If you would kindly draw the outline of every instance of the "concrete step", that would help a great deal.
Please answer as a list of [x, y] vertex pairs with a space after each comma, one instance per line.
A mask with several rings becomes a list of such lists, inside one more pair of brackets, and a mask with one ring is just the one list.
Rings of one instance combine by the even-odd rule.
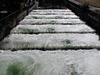
[[75, 15], [29, 15], [24, 18], [26, 19], [79, 19], [79, 17]]
[[67, 9], [38, 9], [40, 10], [37, 9], [32, 11], [33, 12], [71, 12], [71, 10]]
[[79, 34], [83, 33], [85, 34], [86, 33], [94, 33], [95, 31], [91, 28], [85, 25], [58, 25], [60, 26], [56, 25], [19, 25], [11, 31], [11, 33], [20, 34], [33, 34], [37, 33], [35, 34], [40, 33], [56, 33], [54, 34], [59, 33], [81, 33]]
[[[66, 49], [64, 50], [71, 49], [75, 50], [78, 49], [86, 49], [100, 49], [100, 43], [99, 38], [95, 33], [95, 31], [86, 25], [85, 22], [81, 21], [74, 13], [68, 10], [52, 10], [50, 9], [49, 11], [45, 10], [35, 10], [31, 12], [33, 13], [40, 13], [40, 15], [38, 14], [37, 15], [33, 14], [30, 15], [30, 14], [26, 17], [25, 18], [25, 19], [21, 21], [17, 27], [12, 30], [10, 35], [6, 38], [0, 42], [0, 49], [7, 50], [32, 50], [36, 49], [43, 50], [57, 50], [62, 49], [60, 50]], [[64, 15], [67, 13], [73, 13], [72, 15]], [[50, 13], [50, 15], [46, 15], [49, 13]], [[34, 17], [36, 18], [31, 18]]]
[[79, 19], [25, 19], [21, 21], [20, 24], [24, 24], [25, 25], [30, 24], [30, 25], [43, 24], [67, 24], [65, 25], [69, 24], [73, 24], [71, 25], [78, 24], [86, 24], [84, 22]]
[[70, 34], [66, 33], [60, 34], [51, 34], [47, 33], [49, 34], [41, 34], [37, 35], [33, 34], [32, 35], [28, 34], [12, 34], [8, 37], [6, 38], [1, 42], [0, 43], [0, 49], [1, 49], [5, 50], [3, 49], [10, 50], [8, 49], [12, 50], [16, 50], [20, 49], [18, 50], [25, 49], [25, 50], [32, 49], [36, 49], [47, 50], [62, 49], [66, 49], [64, 50], [71, 49], [75, 49], [73, 50], [78, 49], [100, 49], [100, 44], [99, 37], [95, 34]]
[[32, 12], [30, 13], [28, 14], [30, 15], [76, 15], [72, 12]]
[[[100, 41], [98, 35], [96, 35], [94, 30], [89, 27], [75, 15], [64, 15], [59, 13], [68, 12], [72, 13], [71, 11], [67, 9], [65, 11], [64, 9], [60, 10], [56, 9], [52, 10], [53, 9], [49, 9], [47, 10], [33, 10], [32, 12], [38, 13], [42, 12], [41, 15], [34, 15], [34, 14], [27, 16], [23, 21], [22, 20], [18, 26], [17, 26], [12, 30], [10, 35], [0, 42], [0, 75], [25, 75], [100, 75], [100, 53], [96, 50], [100, 50]], [[43, 12], [48, 13], [52, 12], [55, 14], [53, 15], [44, 15]], [[14, 51], [16, 52], [11, 52], [11, 50]], [[55, 12], [57, 12], [57, 16], [56, 14]], [[42, 51], [45, 50], [47, 51]], [[74, 51], [77, 50], [79, 51]]]

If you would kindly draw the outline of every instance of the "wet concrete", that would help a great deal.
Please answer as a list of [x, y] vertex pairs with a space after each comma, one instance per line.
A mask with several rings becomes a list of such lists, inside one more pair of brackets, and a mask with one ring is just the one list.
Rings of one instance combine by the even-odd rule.
[[95, 30], [94, 30], [87, 25], [84, 21], [80, 20], [80, 18], [74, 14], [71, 10], [67, 9], [44, 9], [46, 10], [42, 9], [44, 10], [34, 10], [19, 23], [19, 25], [12, 30], [10, 35], [2, 41], [0, 43], [0, 49], [9, 50], [7, 49], [14, 50], [29, 50], [33, 49], [48, 50], [55, 50], [64, 49], [66, 50], [71, 49], [75, 50], [82, 49], [100, 49], [100, 44], [99, 37], [100, 36], [96, 35]]

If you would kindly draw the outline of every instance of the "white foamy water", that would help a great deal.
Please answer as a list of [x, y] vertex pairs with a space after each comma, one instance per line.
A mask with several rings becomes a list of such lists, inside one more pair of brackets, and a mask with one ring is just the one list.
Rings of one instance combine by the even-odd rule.
[[[30, 15], [20, 22], [21, 25], [17, 26], [13, 32], [11, 32], [11, 35], [3, 40], [4, 41], [0, 42], [0, 49], [5, 49], [5, 52], [4, 50], [0, 50], [0, 75], [100, 75], [100, 51], [94, 50], [96, 49], [88, 50], [77, 50], [79, 51], [72, 50], [63, 51], [65, 50], [59, 50], [59, 49], [78, 48], [100, 48], [100, 45], [99, 38], [94, 32], [91, 28], [86, 26], [85, 22], [84, 22], [77, 18], [72, 19], [72, 18], [76, 16], [77, 17], [74, 13], [67, 9], [65, 10], [60, 10], [56, 9], [54, 10], [48, 9], [50, 10], [34, 10], [28, 15]], [[44, 50], [48, 49], [52, 49], [52, 51], [48, 51], [30, 50], [26, 50], [27, 49], [41, 49], [43, 48]], [[23, 32], [26, 33], [39, 32], [39, 34], [22, 34]], [[14, 50], [19, 50], [15, 52], [7, 51], [7, 49]], [[80, 32], [75, 34], [73, 33], [64, 33], [66, 32]], [[79, 33], [82, 32], [89, 32], [85, 34], [83, 34]], [[45, 34], [40, 34], [40, 32], [45, 32]], [[25, 49], [26, 51], [22, 51], [19, 49]], [[53, 51], [53, 49], [58, 49], [57, 51]], [[50, 33], [46, 33], [46, 32], [50, 32]], [[53, 33], [51, 34], [51, 32], [55, 32]], [[54, 33], [59, 32], [56, 34]], [[16, 34], [13, 33], [16, 32]]]
[[[33, 51], [22, 51], [12, 52], [8, 51], [1, 53], [0, 54], [0, 75], [100, 75], [100, 52], [95, 50], [87, 51], [81, 51], [83, 50], [77, 51], [70, 51], [72, 50], [66, 51], [59, 51], [61, 50], [55, 51], [41, 51], [35, 50]], [[15, 71], [13, 70], [17, 70], [17, 72]], [[20, 73], [17, 73], [18, 72]], [[17, 74], [14, 74], [15, 73]]]

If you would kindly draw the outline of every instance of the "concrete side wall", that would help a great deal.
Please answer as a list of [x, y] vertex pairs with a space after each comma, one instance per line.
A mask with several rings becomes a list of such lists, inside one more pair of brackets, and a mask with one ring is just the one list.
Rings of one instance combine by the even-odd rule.
[[[31, 4], [30, 6], [24, 7], [24, 5], [23, 3], [21, 7], [20, 5], [20, 9], [15, 9], [16, 12], [6, 13], [0, 13], [0, 16], [2, 15], [2, 17], [0, 17], [0, 39], [1, 40], [9, 34], [11, 30], [12, 29], [17, 25], [19, 21], [23, 19], [31, 10], [35, 8], [35, 4]], [[8, 10], [10, 9], [6, 10], [6, 11], [10, 11]], [[1, 11], [2, 11], [2, 10], [1, 9]]]
[[95, 12], [90, 10], [89, 8], [78, 5], [70, 1], [68, 1], [64, 0], [65, 3], [68, 8], [72, 10], [75, 14], [79, 16], [81, 20], [85, 21], [87, 24], [88, 25], [92, 27], [92, 28], [96, 30], [97, 34], [99, 34], [100, 36], [100, 16], [97, 12], [96, 14]]
[[68, 0], [76, 3], [77, 2], [82, 5], [88, 5], [98, 7], [100, 7], [100, 0]]

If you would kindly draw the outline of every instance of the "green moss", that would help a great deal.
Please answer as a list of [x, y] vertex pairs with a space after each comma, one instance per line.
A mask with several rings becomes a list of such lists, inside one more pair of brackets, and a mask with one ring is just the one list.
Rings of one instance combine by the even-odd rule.
[[55, 19], [61, 19], [63, 17], [59, 16], [56, 16]]
[[71, 40], [67, 39], [65, 40], [62, 41], [62, 42], [65, 48], [66, 47], [70, 47], [70, 46], [72, 42]]
[[53, 24], [51, 23], [56, 23], [56, 21], [52, 21], [49, 23]]
[[55, 32], [55, 29], [53, 28], [47, 28], [47, 32]]
[[39, 30], [37, 29], [33, 29], [23, 28], [18, 29], [23, 33], [33, 34], [34, 33], [39, 33]]
[[22, 63], [14, 63], [12, 64], [11, 64], [8, 66], [6, 75], [25, 75], [25, 70]]
[[39, 19], [40, 18], [34, 16], [31, 18], [35, 19]]
[[71, 75], [80, 75], [80, 73], [78, 73], [77, 69], [78, 65], [77, 67], [75, 64], [71, 64], [70, 67], [70, 71], [71, 69], [70, 74]]

